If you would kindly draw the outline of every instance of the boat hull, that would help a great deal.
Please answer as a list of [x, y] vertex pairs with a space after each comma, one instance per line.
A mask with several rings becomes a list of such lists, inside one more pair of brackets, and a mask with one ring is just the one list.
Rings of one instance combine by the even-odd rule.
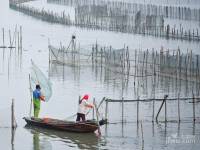
[[70, 132], [86, 133], [90, 133], [93, 132], [98, 129], [98, 125], [97, 123], [93, 121], [79, 122], [73, 122], [60, 120], [56, 119], [48, 118], [40, 119], [42, 118], [36, 118], [30, 117], [32, 118], [26, 117], [22, 118], [26, 121], [27, 125], [34, 126], [43, 127], [41, 128], [46, 128], [50, 129], [59, 130]]

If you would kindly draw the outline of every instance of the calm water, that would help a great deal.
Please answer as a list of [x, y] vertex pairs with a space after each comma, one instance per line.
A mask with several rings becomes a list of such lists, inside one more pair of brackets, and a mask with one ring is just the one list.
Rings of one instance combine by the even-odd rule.
[[[0, 82], [2, 86], [0, 86], [1, 91], [0, 98], [0, 148], [7, 150], [11, 149], [20, 150], [24, 150], [85, 149], [142, 149], [141, 127], [136, 125], [136, 103], [131, 103], [125, 104], [125, 112], [124, 116], [125, 124], [121, 124], [121, 104], [109, 104], [109, 112], [108, 116], [111, 124], [101, 127], [102, 135], [99, 139], [95, 134], [85, 134], [87, 135], [51, 131], [42, 129], [25, 127], [25, 123], [22, 118], [29, 114], [30, 98], [28, 75], [30, 72], [30, 60], [32, 59], [51, 80], [53, 91], [53, 95], [51, 99], [48, 103], [42, 103], [40, 117], [51, 117], [63, 119], [76, 113], [77, 107], [78, 96], [88, 93], [99, 102], [105, 96], [110, 98], [119, 99], [123, 96], [127, 99], [133, 99], [137, 97], [134, 91], [133, 78], [129, 79], [129, 83], [126, 89], [122, 93], [122, 86], [121, 75], [111, 74], [107, 74], [104, 69], [101, 73], [99, 70], [95, 72], [91, 67], [82, 67], [78, 70], [67, 66], [64, 69], [65, 73], [63, 77], [63, 66], [53, 64], [49, 69], [48, 58], [48, 39], [50, 39], [51, 44], [59, 46], [60, 40], [64, 45], [68, 45], [72, 34], [76, 35], [78, 44], [87, 45], [93, 44], [97, 41], [102, 45], [111, 45], [116, 48], [123, 48], [125, 43], [132, 49], [138, 48], [142, 49], [153, 48], [158, 49], [162, 46], [167, 49], [177, 49], [178, 45], [184, 53], [188, 49], [192, 49], [195, 53], [199, 53], [200, 44], [196, 42], [192, 42], [176, 40], [169, 40], [143, 36], [91, 30], [62, 26], [62, 25], [46, 23], [13, 10], [9, 9], [8, 0], [1, 0], [0, 5], [0, 28], [5, 28], [5, 39], [7, 46], [9, 42], [8, 30], [14, 31], [15, 25], [22, 25], [23, 29], [23, 53], [21, 58], [17, 55], [15, 50], [10, 51], [9, 49], [0, 49]], [[192, 118], [192, 104], [188, 101], [181, 101], [181, 117], [184, 121], [180, 124], [174, 123], [166, 123], [152, 124], [151, 120], [152, 112], [152, 103], [140, 103], [140, 118], [143, 122], [144, 138], [144, 149], [150, 150], [155, 149], [198, 149], [200, 145], [199, 136], [200, 138], [200, 127], [199, 123], [194, 124], [191, 122]], [[177, 96], [177, 91], [176, 84], [173, 80], [165, 78], [159, 78], [156, 87], [156, 97], [162, 98], [164, 94], [169, 94], [170, 98]], [[15, 104], [16, 118], [18, 125], [14, 138], [14, 145], [11, 145], [11, 129], [9, 128], [10, 106], [12, 97], [15, 99]], [[139, 91], [140, 97], [152, 97], [152, 77], [146, 79], [138, 79], [142, 85]], [[168, 102], [168, 116], [169, 120], [177, 120], [177, 102]], [[187, 88], [185, 81], [178, 81], [177, 85], [181, 85], [181, 96], [191, 96], [191, 88], [196, 83], [189, 83]], [[183, 138], [185, 144], [171, 144], [165, 142], [171, 137]], [[44, 6], [54, 10], [67, 9], [59, 5], [45, 5], [45, 1], [43, 1]], [[197, 138], [196, 143], [190, 143], [186, 144], [184, 140], [188, 136]], [[199, 104], [196, 104], [196, 116], [199, 117], [200, 113]], [[164, 121], [164, 111], [162, 111], [159, 119]], [[155, 106], [156, 113], [161, 103], [159, 101]], [[104, 114], [105, 104], [100, 110], [102, 115]], [[0, 37], [0, 46], [2, 42], [2, 31]], [[200, 118], [197, 118], [198, 123]]]

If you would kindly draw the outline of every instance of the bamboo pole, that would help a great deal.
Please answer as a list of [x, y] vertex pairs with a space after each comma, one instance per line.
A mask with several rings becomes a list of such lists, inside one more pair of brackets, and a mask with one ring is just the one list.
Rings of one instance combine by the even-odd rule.
[[81, 102], [81, 96], [79, 94], [78, 102], [78, 106]]
[[124, 121], [124, 97], [122, 97], [122, 124]]
[[5, 47], [5, 37], [4, 28], [2, 28], [3, 40], [3, 47]]
[[12, 99], [11, 110], [11, 123], [12, 129], [16, 128], [17, 126], [14, 113], [14, 99]]
[[165, 101], [165, 122], [167, 122], [167, 98]]
[[135, 70], [134, 75], [135, 73], [134, 78], [134, 88], [135, 86], [135, 81], [137, 73], [136, 70], [137, 72], [137, 63], [136, 65], [137, 59], [137, 50], [135, 50]]
[[22, 54], [22, 26], [20, 26], [20, 48]]
[[193, 93], [193, 122], [197, 121], [196, 120], [195, 113], [195, 98]]
[[15, 45], [15, 47], [14, 45], [15, 49], [15, 54], [16, 52], [17, 40], [17, 25], [15, 28], [14, 36], [14, 40], [13, 38]]
[[[94, 113], [95, 109], [93, 107], [92, 112], [92, 118], [94, 121]], [[95, 102], [95, 98], [93, 98], [93, 105]]]
[[138, 96], [137, 107], [137, 125], [139, 122], [139, 98]]
[[177, 98], [178, 102], [178, 122], [180, 122], [180, 93], [178, 93], [178, 100]]
[[108, 120], [108, 101], [106, 100], [105, 115], [105, 119]]
[[11, 31], [9, 29], [9, 38], [10, 46], [8, 47], [12, 47], [12, 44], [11, 39], [12, 41], [11, 36]]
[[18, 50], [18, 56], [20, 53], [20, 39], [19, 41], [20, 37], [20, 33], [18, 31], [17, 33], [17, 38]]
[[98, 110], [95, 99], [94, 100], [94, 104], [96, 112], [96, 116], [98, 127], [98, 134], [101, 135], [101, 131], [99, 123], [99, 118], [98, 113], [99, 115]]
[[30, 106], [29, 117], [31, 117], [32, 111], [32, 103], [33, 105], [32, 93], [31, 80], [30, 73], [29, 75], [29, 87], [31, 100]]
[[155, 82], [155, 77], [154, 75], [154, 79], [153, 82], [154, 80], [153, 87], [153, 100], [154, 98], [153, 103], [153, 107], [152, 118], [152, 122], [154, 122], [155, 112], [155, 85], [156, 87]]
[[165, 103], [167, 98], [168, 98], [168, 95], [165, 95], [162, 103], [160, 107], [156, 116], [156, 122], [158, 122], [158, 117], [160, 112], [162, 108], [164, 103]]

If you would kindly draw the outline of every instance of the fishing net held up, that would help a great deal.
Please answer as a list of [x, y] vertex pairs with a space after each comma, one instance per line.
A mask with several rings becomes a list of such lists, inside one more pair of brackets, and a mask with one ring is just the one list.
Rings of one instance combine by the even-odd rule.
[[51, 88], [52, 83], [48, 80], [42, 71], [37, 67], [33, 61], [31, 61], [32, 64], [31, 69], [30, 80], [31, 88], [32, 92], [35, 88], [36, 84], [39, 84], [40, 85], [42, 94], [45, 96], [45, 101], [48, 102], [52, 95], [52, 86]]

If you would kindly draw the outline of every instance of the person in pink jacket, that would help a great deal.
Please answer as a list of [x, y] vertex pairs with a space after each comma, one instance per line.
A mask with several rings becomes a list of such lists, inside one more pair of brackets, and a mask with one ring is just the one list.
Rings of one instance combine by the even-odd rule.
[[78, 110], [77, 115], [76, 121], [86, 121], [86, 117], [85, 116], [88, 111], [89, 108], [93, 108], [94, 106], [94, 105], [88, 102], [89, 96], [88, 94], [84, 95], [83, 97], [79, 102]]

